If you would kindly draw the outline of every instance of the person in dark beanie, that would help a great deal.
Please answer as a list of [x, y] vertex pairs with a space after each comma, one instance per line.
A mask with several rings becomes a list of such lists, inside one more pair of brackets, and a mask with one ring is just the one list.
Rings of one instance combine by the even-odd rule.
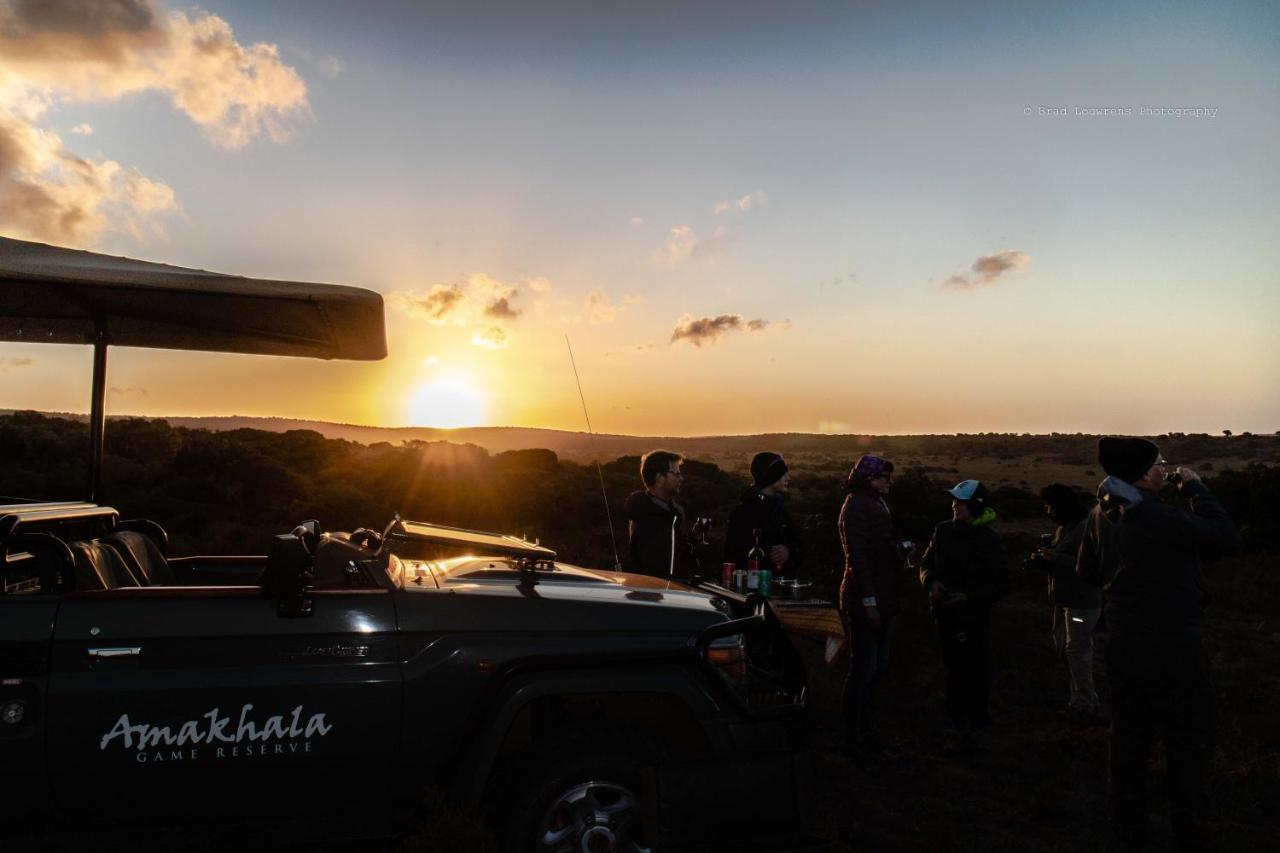
[[676, 500], [683, 483], [682, 456], [666, 450], [654, 450], [641, 457], [640, 474], [645, 488], [628, 496], [624, 509], [628, 521], [630, 572], [666, 578], [687, 578], [691, 570], [693, 538], [705, 536], [705, 531], [695, 530], [692, 538], [686, 526], [685, 510]]
[[1148, 758], [1156, 730], [1162, 734], [1167, 754], [1170, 815], [1180, 851], [1208, 850], [1206, 777], [1212, 753], [1212, 696], [1205, 634], [1208, 597], [1202, 577], [1204, 563], [1238, 548], [1236, 529], [1222, 506], [1192, 469], [1178, 466], [1173, 479], [1188, 509], [1160, 500], [1169, 469], [1155, 444], [1143, 438], [1103, 437], [1098, 444], [1098, 461], [1108, 476], [1099, 486], [1100, 505], [1092, 515], [1076, 568], [1086, 582], [1103, 583], [1105, 617], [1108, 625], [1107, 668], [1112, 697], [1108, 787], [1112, 831], [1122, 844], [1137, 847], [1144, 842], [1147, 829], [1146, 779]]
[[1058, 715], [1073, 723], [1088, 724], [1100, 719], [1100, 702], [1093, 682], [1093, 633], [1101, 614], [1101, 590], [1098, 584], [1084, 581], [1076, 572], [1077, 559], [1087, 522], [1088, 511], [1074, 489], [1061, 483], [1053, 483], [1040, 492], [1046, 513], [1057, 526], [1049, 546], [1039, 548], [1032, 558], [1033, 566], [1044, 569], [1048, 576], [1048, 592], [1052, 608], [1051, 641], [1056, 654], [1066, 660], [1070, 677], [1069, 700]]
[[843, 706], [846, 730], [846, 752], [870, 752], [876, 749], [873, 713], [874, 688], [887, 669], [892, 631], [899, 608], [899, 588], [904, 568], [902, 556], [894, 539], [890, 512], [886, 500], [891, 487], [893, 463], [878, 456], [864, 454], [854, 465], [845, 483], [846, 496], [839, 517], [839, 531], [844, 550], [845, 566], [840, 592], [840, 604], [850, 651], [849, 669], [843, 692]]
[[750, 467], [752, 482], [741, 489], [739, 505], [731, 511], [725, 532], [724, 561], [736, 563], [740, 568], [745, 568], [747, 555], [755, 543], [755, 531], [760, 531], [760, 544], [772, 562], [774, 574], [785, 573], [793, 577], [803, 563], [803, 549], [798, 531], [786, 508], [785, 501], [789, 486], [789, 470], [782, 456], [772, 452], [760, 452], [753, 457]]
[[977, 730], [990, 723], [988, 707], [990, 644], [990, 619], [992, 606], [1008, 589], [1007, 555], [1000, 537], [992, 526], [997, 515], [987, 504], [988, 489], [976, 480], [965, 480], [947, 492], [952, 496], [952, 519], [937, 525], [921, 561], [919, 577], [930, 599], [946, 671], [946, 707], [957, 734], [956, 751], [967, 752], [977, 748]]

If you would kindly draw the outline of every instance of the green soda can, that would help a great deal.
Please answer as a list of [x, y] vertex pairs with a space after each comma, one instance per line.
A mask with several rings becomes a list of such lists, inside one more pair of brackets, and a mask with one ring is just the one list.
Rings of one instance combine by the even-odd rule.
[[772, 579], [773, 573], [770, 569], [762, 567], [759, 571], [758, 590], [761, 596], [767, 598], [771, 597], [772, 587]]

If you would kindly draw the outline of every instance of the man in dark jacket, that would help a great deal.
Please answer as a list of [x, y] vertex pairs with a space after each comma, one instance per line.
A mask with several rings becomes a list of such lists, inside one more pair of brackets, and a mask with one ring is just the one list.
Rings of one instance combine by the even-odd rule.
[[988, 724], [990, 614], [993, 603], [1006, 593], [1008, 586], [1007, 558], [1003, 543], [992, 526], [996, 512], [986, 505], [988, 489], [976, 480], [965, 480], [947, 492], [952, 496], [952, 519], [939, 523], [921, 560], [920, 581], [929, 595], [947, 673], [946, 708], [959, 736], [958, 749], [965, 752], [975, 747], [975, 730]]
[[1155, 444], [1142, 438], [1106, 437], [1099, 440], [1099, 462], [1108, 476], [1099, 487], [1100, 509], [1089, 517], [1096, 529], [1089, 532], [1079, 554], [1078, 571], [1087, 582], [1104, 582], [1105, 614], [1108, 625], [1107, 667], [1112, 696], [1109, 788], [1112, 828], [1124, 843], [1141, 844], [1147, 830], [1146, 782], [1147, 760], [1157, 727], [1166, 745], [1171, 820], [1181, 850], [1207, 850], [1205, 780], [1212, 752], [1212, 697], [1205, 635], [1208, 598], [1202, 579], [1203, 562], [1233, 552], [1238, 544], [1235, 528], [1223, 507], [1190, 468], [1178, 467], [1175, 480], [1183, 497], [1189, 501], [1189, 511], [1161, 501], [1157, 495], [1165, 485], [1168, 468]]
[[1069, 702], [1059, 715], [1074, 723], [1091, 723], [1100, 719], [1100, 702], [1093, 682], [1093, 633], [1101, 613], [1101, 590], [1098, 584], [1086, 582], [1076, 572], [1077, 557], [1088, 521], [1086, 508], [1073, 488], [1055, 482], [1041, 491], [1046, 513], [1057, 526], [1051, 545], [1037, 549], [1033, 562], [1048, 572], [1048, 591], [1052, 607], [1051, 640], [1056, 653], [1066, 659], [1070, 676]]
[[630, 571], [663, 578], [687, 578], [691, 570], [693, 544], [685, 524], [685, 510], [676, 500], [683, 482], [682, 464], [684, 460], [681, 455], [665, 450], [654, 450], [642, 456], [640, 470], [644, 490], [633, 492], [625, 502], [625, 514], [628, 520]]
[[864, 455], [854, 465], [845, 484], [846, 495], [839, 518], [839, 530], [845, 557], [845, 568], [840, 593], [840, 601], [850, 652], [850, 664], [843, 695], [847, 751], [874, 749], [873, 693], [876, 683], [886, 671], [893, 626], [899, 609], [899, 588], [904, 568], [901, 554], [894, 538], [890, 513], [885, 497], [890, 492], [893, 463], [878, 456]]
[[760, 531], [760, 544], [773, 564], [773, 571], [794, 577], [803, 560], [803, 549], [798, 531], [786, 509], [785, 500], [789, 485], [788, 467], [780, 454], [762, 451], [753, 457], [751, 464], [752, 483], [742, 489], [739, 505], [731, 511], [725, 534], [724, 562], [732, 562], [745, 569], [747, 555], [755, 543], [755, 531]]

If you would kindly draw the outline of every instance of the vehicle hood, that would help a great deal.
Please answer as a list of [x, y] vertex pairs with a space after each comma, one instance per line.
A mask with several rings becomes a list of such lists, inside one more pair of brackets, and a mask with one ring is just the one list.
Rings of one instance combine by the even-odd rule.
[[434, 599], [447, 598], [457, 603], [457, 608], [433, 607], [453, 629], [561, 630], [689, 632], [732, 618], [724, 601], [679, 582], [635, 574], [597, 570], [558, 562], [552, 570], [522, 573], [502, 558], [465, 557], [441, 561], [404, 561], [402, 589]]

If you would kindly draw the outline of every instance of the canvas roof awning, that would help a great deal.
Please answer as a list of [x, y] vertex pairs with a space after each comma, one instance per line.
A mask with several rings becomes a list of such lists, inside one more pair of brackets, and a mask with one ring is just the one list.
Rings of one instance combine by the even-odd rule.
[[107, 345], [356, 360], [379, 360], [387, 354], [382, 297], [378, 293], [357, 287], [255, 279], [64, 248], [0, 237], [0, 340], [16, 342], [90, 344], [103, 340]]

